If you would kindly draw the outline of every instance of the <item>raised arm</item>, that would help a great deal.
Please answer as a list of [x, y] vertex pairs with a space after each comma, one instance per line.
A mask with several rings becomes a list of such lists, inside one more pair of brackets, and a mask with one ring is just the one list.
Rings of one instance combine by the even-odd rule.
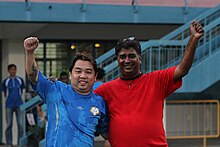
[[38, 47], [39, 41], [36, 37], [30, 37], [24, 40], [25, 55], [26, 57], [26, 62], [25, 66], [26, 68], [26, 72], [31, 83], [35, 85], [37, 81], [38, 77], [37, 76], [38, 68], [36, 63], [34, 54], [34, 50]]
[[195, 21], [193, 21], [191, 22], [190, 27], [191, 34], [185, 51], [181, 61], [179, 65], [177, 65], [177, 66], [174, 73], [174, 80], [175, 82], [182, 79], [185, 75], [187, 75], [192, 65], [194, 58], [194, 56], [197, 44], [199, 39], [204, 35], [204, 31], [200, 23]]

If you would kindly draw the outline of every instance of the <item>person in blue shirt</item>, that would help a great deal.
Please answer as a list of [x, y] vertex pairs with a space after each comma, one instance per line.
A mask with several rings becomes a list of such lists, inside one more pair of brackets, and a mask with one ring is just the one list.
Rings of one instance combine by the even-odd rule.
[[59, 78], [58, 79], [58, 80], [63, 82], [67, 84], [69, 84], [69, 78], [67, 77], [69, 77], [67, 72], [66, 71], [62, 71], [60, 74]]
[[[92, 89], [94, 90], [100, 86], [105, 82], [105, 70], [103, 68], [99, 67], [98, 68], [98, 72], [95, 83], [94, 84]], [[111, 146], [108, 140], [104, 140], [104, 147], [111, 147]], [[97, 137], [98, 135], [97, 133], [97, 135], [95, 134]]]
[[66, 84], [60, 81], [48, 82], [48, 80], [38, 69], [35, 59], [34, 54], [34, 50], [38, 47], [39, 41], [36, 37], [30, 37], [24, 40], [24, 45], [26, 57], [26, 72], [30, 81], [32, 85], [33, 89], [35, 89], [44, 102], [47, 104], [48, 114], [48, 125], [46, 137], [46, 146], [51, 147], [94, 147], [94, 136], [95, 130], [101, 134], [107, 139], [108, 135], [108, 129], [109, 123], [107, 115], [107, 109], [105, 101], [99, 96], [93, 93], [92, 89], [97, 73], [97, 65], [94, 59], [90, 56], [84, 53], [79, 53], [74, 57], [69, 69], [71, 81], [71, 84]]
[[17, 121], [18, 129], [18, 145], [19, 143], [19, 139], [22, 137], [23, 133], [23, 126], [22, 122], [23, 116], [22, 118], [22, 113], [19, 108], [20, 105], [23, 104], [22, 97], [23, 90], [25, 87], [24, 82], [22, 78], [16, 75], [17, 70], [17, 66], [14, 64], [9, 64], [8, 66], [8, 70], [9, 76], [3, 81], [2, 86], [2, 90], [4, 93], [5, 98], [6, 96], [6, 119], [7, 127], [5, 133], [6, 137], [6, 141], [7, 145], [12, 145], [12, 132], [13, 118], [13, 114], [15, 111]]
[[105, 79], [105, 70], [102, 68], [98, 67], [98, 72], [95, 83], [94, 84], [92, 89], [94, 90], [102, 84], [104, 83]]

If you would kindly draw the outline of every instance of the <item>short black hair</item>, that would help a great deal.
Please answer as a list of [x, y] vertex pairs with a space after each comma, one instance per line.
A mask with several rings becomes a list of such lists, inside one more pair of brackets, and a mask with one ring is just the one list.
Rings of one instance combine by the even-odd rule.
[[130, 49], [131, 48], [135, 49], [138, 54], [141, 55], [141, 46], [139, 41], [134, 37], [128, 37], [130, 38], [120, 39], [117, 43], [117, 44], [115, 48], [115, 55], [118, 56], [118, 54], [121, 50], [122, 48], [126, 49]]
[[69, 72], [71, 73], [73, 68], [74, 68], [76, 61], [81, 60], [91, 62], [93, 66], [93, 68], [95, 72], [95, 75], [97, 73], [98, 69], [97, 68], [97, 64], [95, 60], [90, 54], [83, 52], [81, 53], [77, 53], [75, 57], [73, 59], [71, 64], [69, 68]]
[[95, 79], [101, 80], [105, 75], [105, 70], [102, 68], [98, 67], [98, 71], [97, 78]]
[[9, 71], [13, 66], [16, 70], [17, 68], [18, 67], [14, 64], [9, 64], [7, 68], [8, 70]]
[[67, 76], [68, 77], [69, 76], [67, 72], [66, 71], [62, 71], [60, 74], [60, 77]]

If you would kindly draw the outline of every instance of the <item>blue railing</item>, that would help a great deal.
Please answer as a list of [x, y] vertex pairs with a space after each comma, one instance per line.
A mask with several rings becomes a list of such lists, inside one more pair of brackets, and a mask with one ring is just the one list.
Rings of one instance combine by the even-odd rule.
[[[220, 17], [220, 5], [219, 5], [212, 9], [209, 9], [209, 10], [203, 13], [194, 19], [200, 21], [200, 23], [204, 26], [206, 26], [213, 22]], [[188, 22], [184, 25], [175, 30], [161, 38], [163, 40], [182, 40], [186, 39], [189, 35], [190, 33], [189, 26], [191, 22], [190, 21]]]
[[[142, 53], [142, 60], [141, 71], [144, 73], [149, 72], [160, 69], [163, 69], [173, 65], [177, 65], [180, 61], [186, 47], [189, 37], [189, 35], [186, 39], [182, 40], [152, 40], [141, 44], [143, 50]], [[203, 60], [209, 56], [211, 56], [214, 52], [219, 51], [220, 45], [220, 18], [219, 18], [214, 21], [205, 27], [205, 34], [203, 38], [199, 41], [196, 52], [194, 61], [194, 65]], [[105, 67], [106, 73], [106, 80], [109, 81], [118, 77], [120, 73], [119, 69], [117, 65], [117, 61], [115, 61]]]
[[[183, 54], [189, 38], [190, 32], [189, 28], [190, 22], [189, 22], [184, 25], [175, 31], [167, 35], [160, 40], [151, 40], [147, 42], [141, 42], [142, 50], [142, 60], [141, 71], [144, 73], [153, 71], [159, 69], [163, 69], [168, 67], [179, 63], [181, 58]], [[219, 27], [220, 21], [220, 4], [219, 6], [203, 14], [199, 18], [205, 16], [208, 18], [201, 19], [204, 23], [203, 22], [205, 32], [204, 37], [199, 41], [194, 61], [194, 65], [203, 60], [208, 56], [212, 55], [216, 51], [218, 51], [220, 42], [220, 25]], [[107, 65], [103, 68], [106, 70], [106, 81], [109, 81], [119, 76], [120, 72], [115, 59], [114, 52], [111, 50], [103, 56], [98, 58], [99, 64]], [[109, 58], [103, 58], [105, 57], [111, 57]]]
[[[31, 136], [33, 134], [38, 133], [39, 129], [40, 128], [41, 128], [40, 124], [38, 124], [38, 120], [34, 120], [35, 125], [31, 126], [31, 128], [27, 128], [26, 119], [27, 121], [27, 113], [35, 114], [33, 113], [36, 111], [37, 111], [37, 106], [43, 103], [40, 97], [38, 96], [36, 96], [32, 98], [31, 99], [20, 106], [20, 110], [22, 111], [24, 115], [23, 122], [24, 131], [22, 132], [24, 132], [23, 136], [20, 140], [19, 146], [21, 147], [26, 146], [28, 146], [29, 142], [29, 136]], [[31, 110], [36, 109], [33, 111]], [[38, 112], [36, 112], [37, 113], [38, 115]]]
[[[161, 38], [161, 40], [184, 40], [189, 37], [190, 33], [189, 27], [190, 23], [191, 22], [187, 22], [186, 24], [180, 27], [174, 31], [168, 34]], [[203, 13], [195, 19], [200, 21], [203, 26], [209, 25], [209, 24], [213, 22], [220, 17], [220, 5], [218, 5], [218, 6]], [[104, 65], [104, 67], [110, 64], [116, 60], [114, 48], [113, 48], [101, 56], [96, 59], [98, 66], [103, 67]]]

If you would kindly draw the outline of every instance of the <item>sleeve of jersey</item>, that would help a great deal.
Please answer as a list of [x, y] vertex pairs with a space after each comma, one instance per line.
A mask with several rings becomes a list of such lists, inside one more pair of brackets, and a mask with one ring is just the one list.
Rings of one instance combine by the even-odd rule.
[[176, 66], [172, 66], [174, 67], [171, 67], [165, 70], [161, 70], [159, 76], [159, 78], [158, 78], [162, 92], [163, 93], [165, 98], [167, 97], [175, 91], [182, 86], [182, 80], [181, 80], [174, 82], [174, 73]]
[[103, 84], [99, 86], [99, 87], [94, 90], [94, 93], [100, 96], [105, 100], [105, 96], [104, 92], [106, 92], [105, 89], [105, 87], [106, 83]]
[[101, 111], [102, 114], [98, 125], [97, 128], [96, 132], [99, 134], [102, 134], [110, 132], [109, 131], [109, 118], [108, 113], [109, 115], [108, 110], [106, 103], [105, 103], [103, 99], [103, 104], [104, 108], [102, 113]]
[[42, 100], [46, 103], [47, 99], [49, 98], [48, 95], [50, 95], [51, 92], [52, 94], [55, 89], [53, 88], [56, 88], [55, 84], [52, 82], [48, 81], [48, 80], [39, 70], [38, 72], [38, 80], [36, 85], [31, 85], [34, 90], [35, 90]]

